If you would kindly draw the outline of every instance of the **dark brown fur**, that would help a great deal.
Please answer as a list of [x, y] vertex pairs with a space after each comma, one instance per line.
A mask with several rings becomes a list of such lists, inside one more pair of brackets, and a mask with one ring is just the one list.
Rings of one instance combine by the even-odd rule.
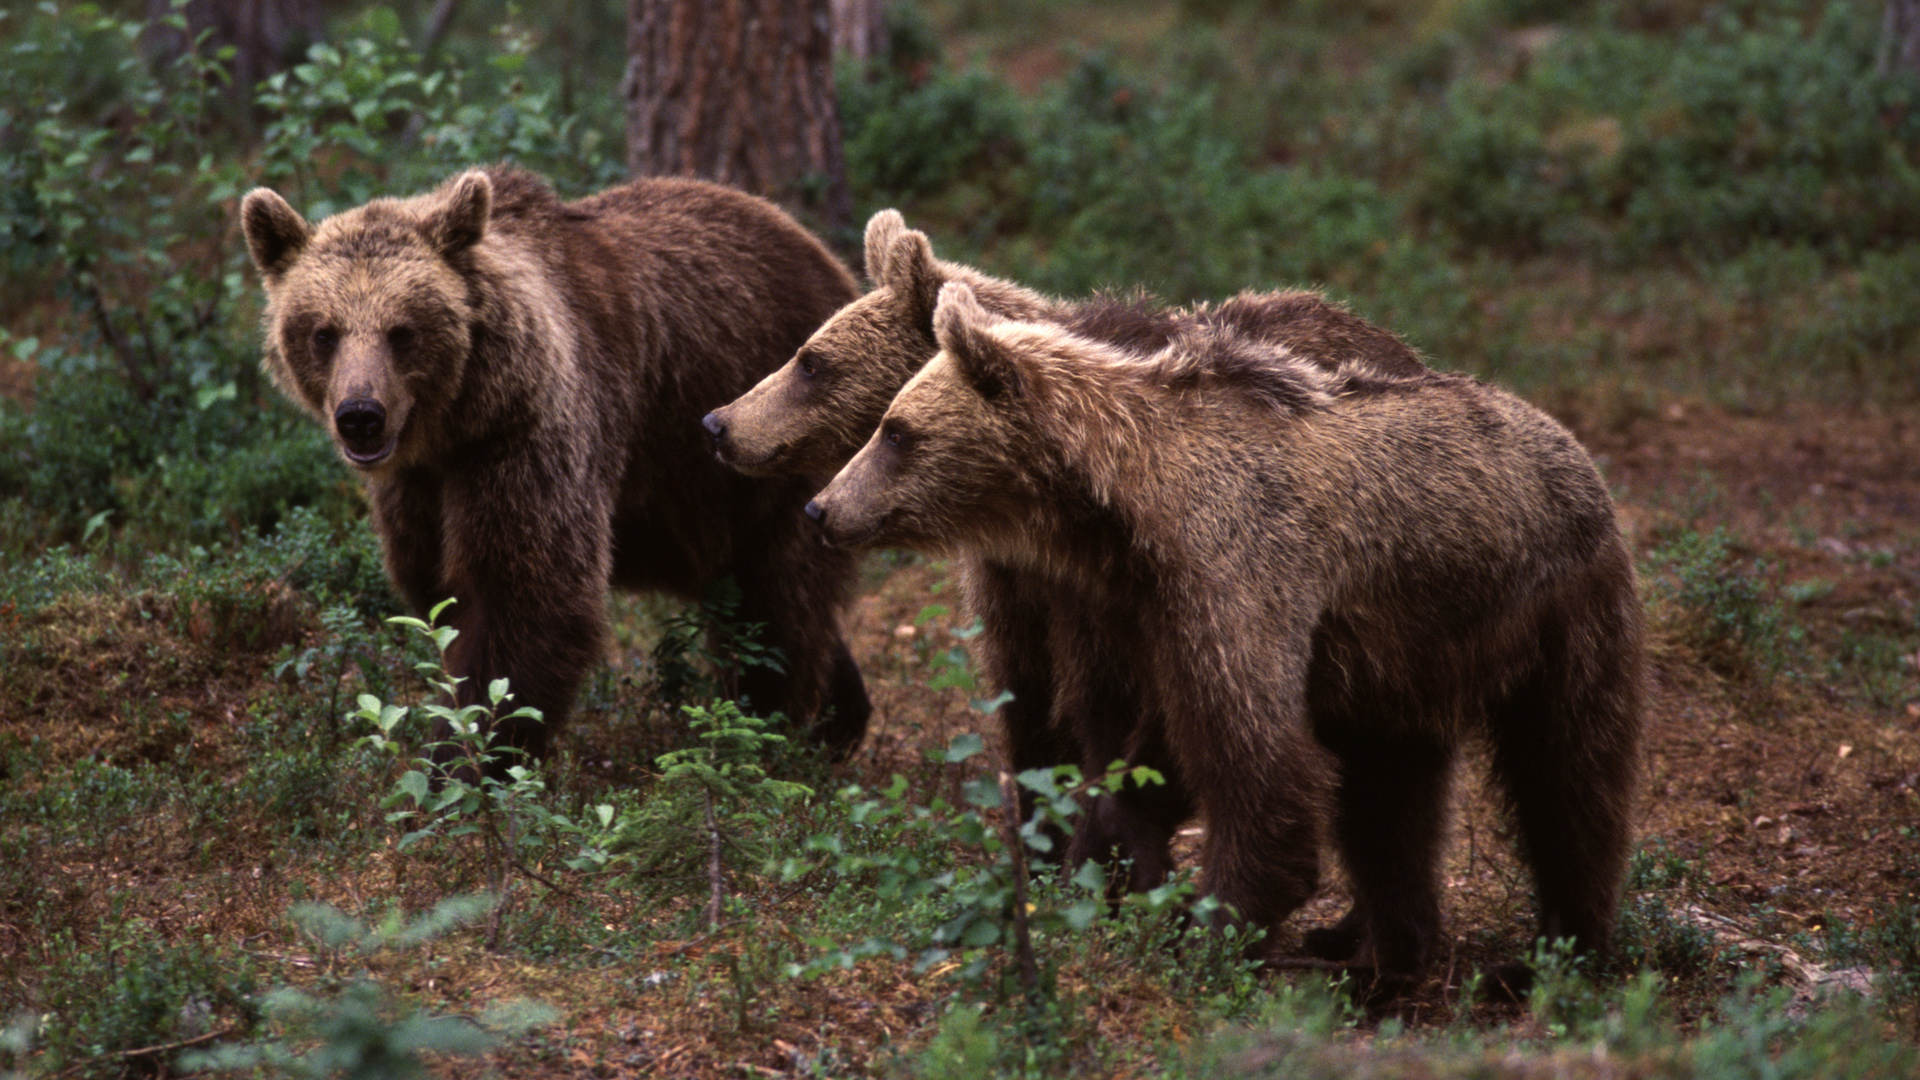
[[243, 224], [267, 293], [265, 366], [282, 390], [321, 420], [367, 486], [391, 581], [416, 612], [453, 595], [448, 621], [460, 631], [448, 658], [464, 704], [482, 699], [490, 679], [509, 676], [516, 704], [538, 707], [547, 722], [502, 731], [508, 743], [538, 754], [604, 650], [607, 584], [696, 596], [712, 578], [732, 574], [743, 592], [741, 618], [767, 624], [767, 643], [785, 653], [787, 675], [750, 670], [742, 688], [757, 708], [807, 720], [834, 714], [818, 735], [840, 753], [859, 743], [868, 701], [836, 622], [853, 580], [849, 556], [822, 550], [797, 512], [811, 486], [803, 479], [746, 479], [713, 463], [693, 421], [780, 363], [855, 291], [851, 275], [813, 238], [768, 202], [705, 182], [650, 178], [565, 204], [532, 175], [503, 168], [465, 173], [429, 195], [377, 200], [309, 227], [278, 195], [260, 188], [243, 201]]
[[[1168, 307], [1144, 294], [1104, 295], [1081, 301], [1055, 300], [963, 265], [936, 259], [925, 234], [908, 230], [897, 211], [883, 211], [872, 218], [866, 232], [866, 264], [875, 288], [821, 326], [788, 364], [706, 420], [720, 458], [751, 474], [833, 473], [865, 443], [896, 392], [937, 350], [932, 319], [940, 288], [951, 280], [967, 283], [986, 309], [1005, 317], [1047, 322], [1127, 351], [1149, 352], [1162, 347], [1182, 328], [1219, 327], [1282, 345], [1353, 378], [1399, 378], [1427, 372], [1416, 353], [1400, 339], [1310, 292], [1244, 293], [1216, 306]], [[1154, 765], [1168, 779], [1164, 786], [1128, 790], [1119, 806], [1102, 802], [1074, 838], [1068, 861], [1119, 856], [1133, 860], [1130, 887], [1147, 889], [1164, 880], [1172, 865], [1168, 844], [1174, 825], [1192, 810], [1174, 761], [1157, 752], [1158, 738], [1150, 726], [1136, 740], [1141, 704], [1128, 663], [1102, 630], [1115, 617], [1071, 584], [983, 560], [968, 560], [960, 567], [963, 589], [984, 630], [975, 645], [988, 681], [1013, 695], [1000, 712], [1014, 768], [1021, 770], [1072, 762], [1092, 775], [1119, 758]]]
[[1626, 865], [1640, 726], [1640, 616], [1632, 568], [1605, 486], [1573, 437], [1535, 408], [1467, 377], [1433, 373], [1387, 381], [1351, 377], [1220, 326], [1185, 329], [1158, 353], [1124, 352], [1047, 325], [999, 320], [958, 284], [945, 289], [936, 321], [942, 352], [900, 391], [872, 439], [810, 506], [832, 540], [959, 552], [1067, 583], [1127, 616], [1110, 627], [1207, 822], [1204, 887], [1254, 924], [1273, 925], [1316, 888], [1319, 825], [1327, 816], [1356, 892], [1355, 910], [1317, 944], [1394, 979], [1416, 975], [1430, 958], [1439, 934], [1438, 862], [1452, 765], [1463, 740], [1484, 737], [1537, 884], [1541, 932], [1596, 949], [1607, 942]]

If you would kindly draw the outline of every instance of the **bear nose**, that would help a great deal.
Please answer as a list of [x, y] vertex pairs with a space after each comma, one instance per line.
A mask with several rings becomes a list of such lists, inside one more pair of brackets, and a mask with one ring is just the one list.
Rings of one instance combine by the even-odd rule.
[[804, 506], [804, 511], [808, 517], [818, 523], [823, 523], [825, 511], [823, 507], [819, 504], [817, 500], [811, 500]]
[[705, 415], [702, 420], [702, 427], [716, 440], [722, 437], [726, 430], [726, 425], [715, 410]]
[[340, 435], [348, 444], [357, 448], [364, 448], [378, 445], [384, 433], [385, 409], [379, 402], [369, 399], [354, 399], [343, 403], [335, 412], [335, 426]]

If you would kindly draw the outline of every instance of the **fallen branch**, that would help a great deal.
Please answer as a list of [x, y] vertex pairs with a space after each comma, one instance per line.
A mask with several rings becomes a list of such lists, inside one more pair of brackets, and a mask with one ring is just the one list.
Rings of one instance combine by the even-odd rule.
[[239, 1030], [237, 1026], [230, 1026], [195, 1037], [170, 1043], [109, 1053], [80, 1062], [53, 1075], [55, 1079], [74, 1074], [102, 1061], [131, 1059], [191, 1047], [228, 1036]]

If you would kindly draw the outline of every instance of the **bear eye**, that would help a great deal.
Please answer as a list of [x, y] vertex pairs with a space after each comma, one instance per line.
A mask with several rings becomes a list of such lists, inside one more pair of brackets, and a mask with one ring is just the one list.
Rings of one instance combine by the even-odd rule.
[[339, 333], [335, 328], [328, 326], [323, 326], [313, 330], [311, 339], [314, 350], [321, 355], [331, 354], [337, 346], [339, 341]]
[[811, 380], [817, 373], [817, 363], [814, 355], [810, 352], [802, 352], [798, 358], [799, 369], [802, 376]]
[[413, 342], [415, 334], [411, 327], [402, 325], [391, 328], [387, 333], [387, 337], [390, 347], [397, 351], [405, 348]]
[[901, 448], [907, 440], [906, 434], [900, 427], [889, 424], [882, 432], [883, 439], [888, 446], [897, 450]]

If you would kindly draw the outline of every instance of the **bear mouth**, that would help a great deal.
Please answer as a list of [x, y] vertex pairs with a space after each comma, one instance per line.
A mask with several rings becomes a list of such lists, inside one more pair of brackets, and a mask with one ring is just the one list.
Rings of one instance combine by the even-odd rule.
[[735, 448], [724, 444], [715, 446], [714, 453], [715, 459], [721, 464], [746, 475], [753, 476], [767, 475], [780, 471], [775, 464], [787, 454], [788, 446], [783, 444], [770, 452], [751, 459], [743, 458]]
[[842, 534], [831, 526], [822, 527], [820, 531], [822, 545], [830, 548], [859, 549], [870, 546], [875, 539], [881, 536], [891, 521], [893, 514], [890, 510], [878, 518], [873, 524], [856, 533]]
[[339, 444], [343, 454], [351, 464], [361, 468], [369, 468], [377, 465], [389, 458], [397, 447], [398, 435], [397, 432], [383, 444], [372, 450], [363, 451], [343, 442]]

